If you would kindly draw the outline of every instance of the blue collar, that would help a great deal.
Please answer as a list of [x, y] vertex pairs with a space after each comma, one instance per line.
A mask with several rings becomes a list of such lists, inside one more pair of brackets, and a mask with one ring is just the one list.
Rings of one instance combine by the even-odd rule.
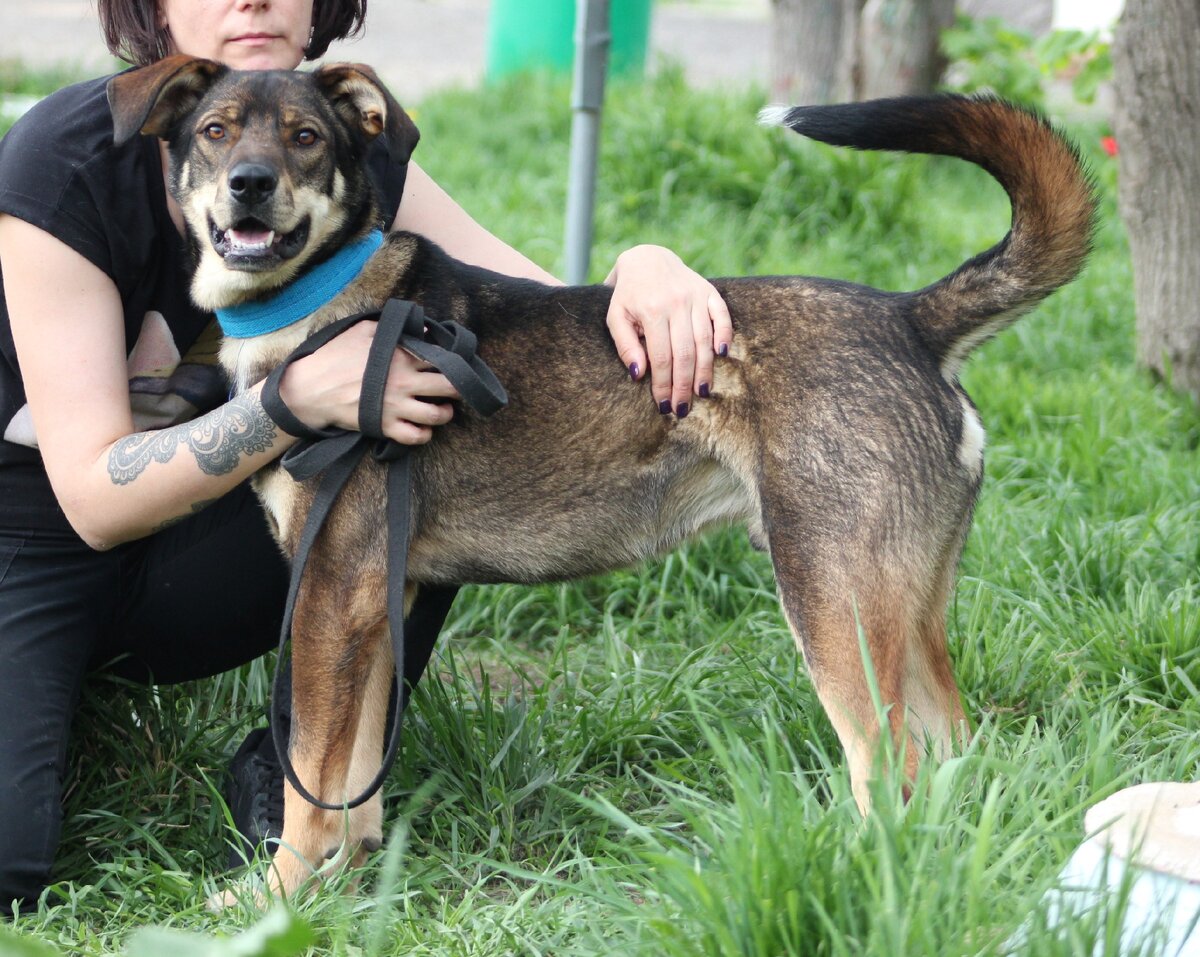
[[361, 240], [344, 246], [330, 258], [304, 273], [270, 297], [216, 310], [218, 320], [225, 337], [243, 339], [266, 334], [290, 325], [315, 311], [330, 301], [357, 277], [368, 260], [383, 245], [382, 231], [374, 230]]

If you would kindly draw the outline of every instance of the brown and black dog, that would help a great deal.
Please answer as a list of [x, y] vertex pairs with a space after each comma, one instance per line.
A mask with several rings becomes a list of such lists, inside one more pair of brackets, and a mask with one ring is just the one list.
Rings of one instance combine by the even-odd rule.
[[[980, 164], [1006, 188], [1013, 206], [1012, 228], [1001, 242], [922, 291], [895, 294], [840, 281], [799, 277], [718, 279], [737, 332], [731, 354], [716, 362], [711, 396], [683, 419], [660, 415], [643, 383], [630, 382], [605, 329], [609, 287], [558, 288], [504, 277], [457, 261], [419, 235], [392, 232], [345, 291], [299, 322], [257, 338], [226, 340], [220, 357], [240, 390], [261, 379], [316, 328], [398, 297], [419, 303], [430, 316], [459, 321], [477, 334], [480, 353], [509, 391], [509, 406], [486, 423], [466, 409], [414, 453], [414, 498], [408, 585], [553, 581], [602, 572], [652, 557], [709, 528], [742, 522], [771, 555], [783, 610], [847, 756], [855, 795], [864, 809], [880, 728], [860, 651], [859, 628], [866, 638], [889, 728], [911, 776], [923, 752], [947, 753], [965, 723], [947, 649], [945, 611], [982, 476], [984, 431], [957, 375], [968, 354], [1077, 275], [1089, 251], [1094, 215], [1093, 189], [1074, 149], [1041, 118], [997, 99], [942, 96], [779, 111], [766, 118], [836, 146], [951, 155]], [[229, 307], [271, 292], [377, 226], [379, 215], [360, 159], [370, 139], [386, 131], [394, 152], [407, 153], [417, 140], [416, 128], [367, 67], [338, 65], [311, 72], [238, 73], [208, 61], [177, 57], [116, 77], [109, 86], [117, 139], [151, 134], [169, 141], [172, 191], [184, 212], [195, 266], [193, 297], [205, 309]], [[380, 465], [368, 459], [355, 472], [309, 562], [295, 621], [292, 760], [303, 782], [326, 802], [346, 801], [370, 780], [379, 764], [392, 667], [385, 611], [384, 479]], [[346, 815], [310, 807], [288, 786], [277, 880], [290, 893], [332, 852], [378, 845], [382, 835], [379, 796]], [[314, 489], [269, 466], [254, 482], [285, 550], [293, 554]], [[232, 190], [230, 171], [244, 163], [269, 170], [270, 190]]]

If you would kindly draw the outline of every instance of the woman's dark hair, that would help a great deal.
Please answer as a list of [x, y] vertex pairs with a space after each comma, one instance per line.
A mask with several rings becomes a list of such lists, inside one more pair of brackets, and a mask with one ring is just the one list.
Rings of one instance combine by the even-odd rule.
[[[103, 33], [110, 52], [124, 60], [139, 66], [148, 64], [166, 56], [169, 49], [169, 31], [159, 23], [158, 0], [97, 0], [98, 13]], [[305, 59], [316, 59], [323, 55], [333, 41], [353, 36], [362, 31], [368, 0], [313, 0], [313, 29], [309, 43], [304, 52]]]

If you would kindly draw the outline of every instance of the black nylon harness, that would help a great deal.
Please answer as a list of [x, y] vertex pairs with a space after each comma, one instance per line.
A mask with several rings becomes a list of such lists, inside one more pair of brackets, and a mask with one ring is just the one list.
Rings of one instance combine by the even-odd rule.
[[[280, 660], [284, 655], [291, 630], [296, 600], [309, 553], [335, 501], [359, 462], [368, 453], [387, 466], [387, 615], [395, 668], [392, 728], [380, 770], [362, 794], [347, 802], [329, 803], [318, 799], [304, 787], [291, 763], [280, 720], [280, 669], [278, 661], [272, 685], [270, 720], [273, 740], [285, 777], [306, 801], [324, 810], [347, 810], [364, 804], [381, 788], [398, 754], [403, 706], [404, 626], [404, 596], [411, 518], [411, 487], [410, 448], [385, 438], [381, 425], [384, 388], [394, 350], [400, 346], [436, 368], [453, 384], [464, 401], [480, 414], [488, 417], [507, 404], [507, 394], [492, 372], [476, 355], [476, 336], [457, 322], [430, 320], [416, 303], [391, 298], [380, 311], [363, 312], [334, 322], [317, 331], [288, 356], [267, 378], [260, 395], [264, 410], [285, 431], [301, 439], [281, 457], [281, 464], [297, 482], [320, 476], [320, 481], [294, 556], [279, 643]], [[298, 420], [281, 399], [278, 386], [289, 364], [310, 354], [359, 321], [378, 317], [378, 324], [365, 367], [359, 405], [359, 431], [310, 428]]]

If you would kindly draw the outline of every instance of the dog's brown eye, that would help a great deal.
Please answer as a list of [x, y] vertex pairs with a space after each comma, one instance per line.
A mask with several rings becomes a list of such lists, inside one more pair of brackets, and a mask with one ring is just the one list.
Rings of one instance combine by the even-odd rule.
[[204, 131], [206, 136], [211, 140], [220, 140], [224, 138], [225, 134], [225, 128], [219, 124], [210, 124]]
[[296, 135], [295, 139], [297, 144], [303, 146], [311, 146], [315, 144], [319, 138], [317, 133], [313, 130], [305, 128], [299, 131]]

